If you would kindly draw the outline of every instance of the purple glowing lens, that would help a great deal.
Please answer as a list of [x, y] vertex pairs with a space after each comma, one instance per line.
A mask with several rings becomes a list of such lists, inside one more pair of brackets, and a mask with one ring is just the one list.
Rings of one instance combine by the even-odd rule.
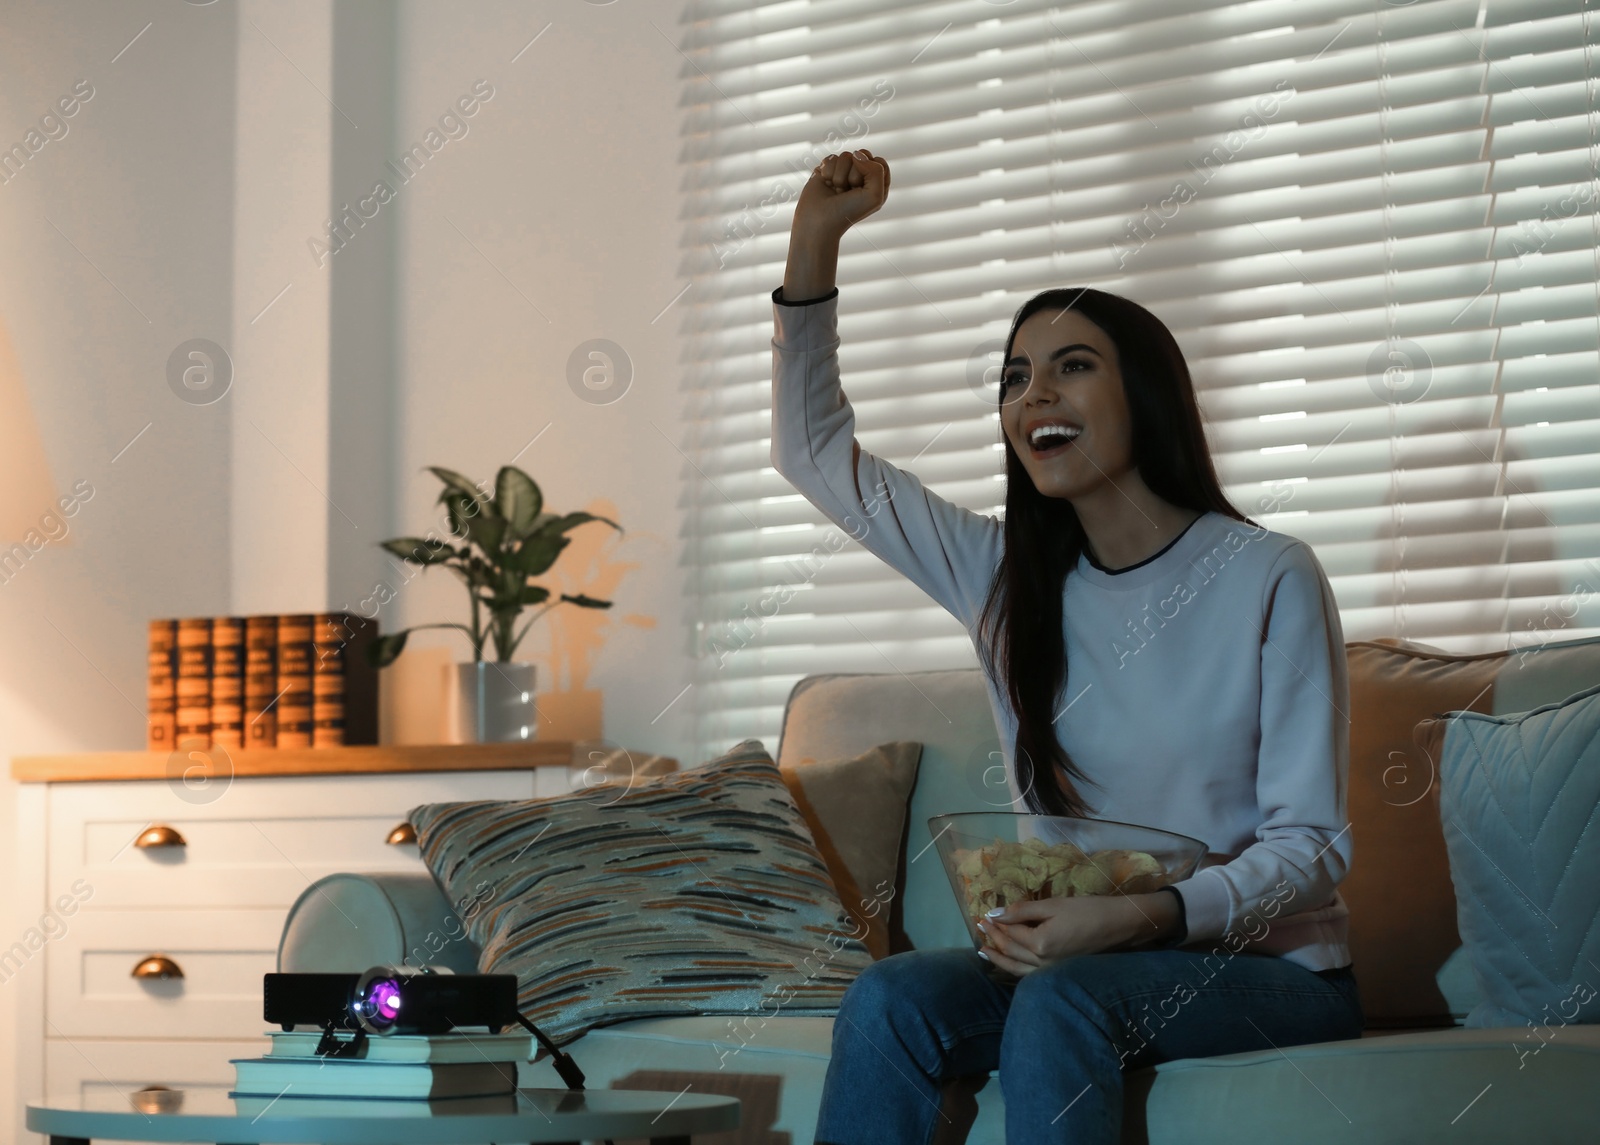
[[368, 1015], [375, 1024], [386, 1025], [392, 1024], [398, 1016], [401, 1003], [399, 983], [392, 979], [381, 979], [370, 984], [368, 989], [365, 1008]]

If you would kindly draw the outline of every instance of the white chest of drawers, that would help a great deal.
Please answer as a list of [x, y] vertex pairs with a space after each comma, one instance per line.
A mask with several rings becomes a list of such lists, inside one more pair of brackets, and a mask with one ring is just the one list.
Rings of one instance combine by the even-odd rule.
[[[424, 870], [415, 843], [390, 841], [409, 809], [428, 802], [549, 796], [571, 790], [570, 744], [540, 744], [539, 767], [508, 768], [504, 750], [534, 745], [486, 745], [452, 749], [454, 769], [352, 774], [253, 775], [240, 766], [230, 781], [195, 790], [163, 777], [112, 781], [24, 782], [19, 789], [19, 941], [0, 951], [0, 984], [17, 990], [18, 1083], [13, 1140], [41, 1141], [22, 1129], [22, 1106], [40, 1096], [108, 1091], [122, 1093], [136, 1109], [150, 1087], [227, 1090], [233, 1079], [229, 1058], [263, 1053], [262, 975], [274, 970], [278, 940], [288, 908], [311, 881], [339, 871]], [[500, 752], [485, 770], [472, 769], [473, 751]], [[550, 766], [552, 749], [564, 751], [562, 766]], [[22, 762], [14, 761], [13, 774], [30, 779]]]

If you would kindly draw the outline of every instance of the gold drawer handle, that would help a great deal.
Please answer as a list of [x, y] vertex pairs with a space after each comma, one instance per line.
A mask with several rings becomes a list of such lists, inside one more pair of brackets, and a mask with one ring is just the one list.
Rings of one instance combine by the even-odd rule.
[[163, 981], [171, 979], [182, 979], [185, 975], [177, 963], [163, 955], [150, 955], [138, 962], [130, 973], [134, 979], [154, 979]]
[[144, 1114], [165, 1114], [176, 1113], [183, 1107], [184, 1091], [161, 1085], [149, 1085], [133, 1092], [130, 1096], [130, 1103], [137, 1112]]
[[141, 833], [134, 842], [135, 848], [146, 849], [186, 846], [186, 840], [176, 829], [165, 825], [153, 825]]
[[417, 840], [417, 835], [414, 827], [409, 821], [401, 823], [392, 829], [386, 839], [386, 844], [393, 845], [415, 844]]

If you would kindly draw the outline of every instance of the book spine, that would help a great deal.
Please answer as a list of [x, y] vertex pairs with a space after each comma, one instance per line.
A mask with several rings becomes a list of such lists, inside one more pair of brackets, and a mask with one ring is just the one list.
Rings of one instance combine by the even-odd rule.
[[211, 744], [228, 748], [242, 748], [244, 667], [245, 659], [243, 618], [219, 616], [212, 622]]
[[276, 746], [277, 700], [277, 616], [248, 616], [245, 621], [245, 663], [243, 733], [245, 745], [251, 748], [271, 748]]
[[150, 620], [148, 627], [147, 750], [168, 752], [174, 747], [176, 728], [175, 687], [177, 664], [177, 622], [171, 619]]
[[[529, 1060], [534, 1052], [533, 1038], [524, 1034], [465, 1034], [454, 1032], [436, 1035], [394, 1034], [367, 1040], [361, 1056], [355, 1060], [380, 1063], [447, 1064], [461, 1062], [520, 1062]], [[272, 1042], [264, 1061], [323, 1061], [314, 1052], [323, 1035], [305, 1030], [286, 1031], [273, 1029], [266, 1031]], [[340, 1031], [338, 1040], [347, 1043], [352, 1039], [348, 1031]]]
[[365, 655], [377, 629], [376, 622], [347, 612], [316, 613], [313, 676], [313, 747], [377, 744], [377, 674]]
[[211, 715], [210, 702], [211, 644], [211, 622], [209, 618], [191, 618], [177, 620], [177, 672], [175, 686], [175, 746], [187, 748], [206, 748], [210, 746]]
[[313, 748], [343, 746], [346, 741], [346, 660], [342, 626], [336, 614], [320, 613], [315, 615], [313, 681]]
[[291, 1088], [301, 1096], [394, 1097], [429, 1098], [484, 1096], [515, 1091], [518, 1062], [473, 1061], [441, 1063], [358, 1060], [313, 1060], [264, 1057], [252, 1059], [231, 1059], [235, 1070], [235, 1093], [248, 1096], [281, 1096]]
[[278, 617], [277, 726], [277, 747], [284, 749], [307, 748], [312, 747], [313, 725], [313, 686], [312, 673], [314, 654], [313, 628], [314, 620], [313, 614], [289, 614]]

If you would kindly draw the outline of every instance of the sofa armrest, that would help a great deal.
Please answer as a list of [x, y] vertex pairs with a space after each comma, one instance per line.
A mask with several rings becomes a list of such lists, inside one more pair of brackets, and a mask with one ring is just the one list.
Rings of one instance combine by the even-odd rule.
[[480, 953], [436, 882], [427, 874], [379, 873], [337, 873], [315, 881], [301, 894], [288, 912], [278, 950], [278, 972], [361, 973], [376, 966], [445, 967], [457, 973], [477, 973]]

